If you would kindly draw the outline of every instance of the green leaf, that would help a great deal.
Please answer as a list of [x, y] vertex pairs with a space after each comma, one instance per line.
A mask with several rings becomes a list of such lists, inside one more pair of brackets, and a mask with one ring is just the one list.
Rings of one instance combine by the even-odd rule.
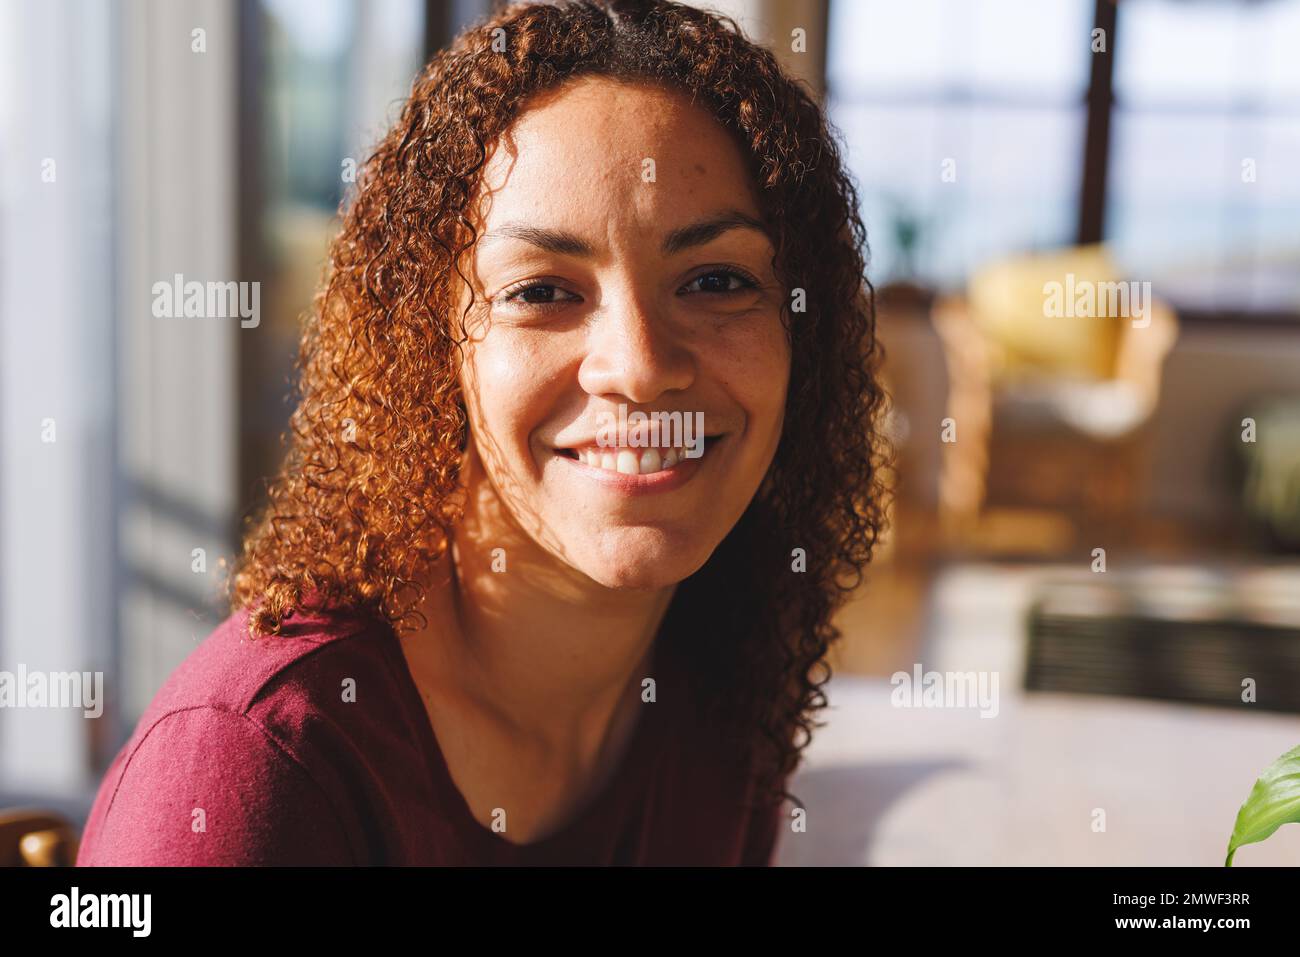
[[1300, 745], [1280, 757], [1259, 777], [1246, 801], [1240, 808], [1229, 844], [1225, 866], [1231, 866], [1234, 853], [1241, 846], [1262, 841], [1271, 835], [1282, 825], [1288, 823], [1300, 823]]

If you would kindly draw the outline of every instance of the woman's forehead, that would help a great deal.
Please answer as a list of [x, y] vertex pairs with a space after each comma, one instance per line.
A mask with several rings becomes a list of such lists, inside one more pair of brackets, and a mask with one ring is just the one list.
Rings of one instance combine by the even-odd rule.
[[565, 212], [601, 215], [618, 209], [681, 206], [746, 208], [757, 213], [751, 180], [741, 149], [733, 138], [709, 113], [678, 90], [593, 76], [575, 80], [531, 104], [491, 148], [479, 189], [478, 218], [488, 228], [498, 222]]

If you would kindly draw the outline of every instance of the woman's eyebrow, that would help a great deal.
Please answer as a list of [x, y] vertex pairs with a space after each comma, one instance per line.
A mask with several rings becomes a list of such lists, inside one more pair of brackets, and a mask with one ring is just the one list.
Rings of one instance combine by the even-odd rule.
[[753, 217], [737, 210], [727, 210], [722, 213], [707, 217], [674, 230], [668, 234], [662, 245], [663, 251], [667, 254], [671, 255], [692, 247], [704, 244], [733, 229], [742, 228], [758, 231], [766, 237], [767, 232], [762, 223]]
[[478, 242], [480, 246], [506, 238], [513, 238], [529, 243], [549, 252], [568, 255], [589, 256], [593, 254], [591, 246], [573, 233], [562, 230], [537, 227], [521, 223], [506, 223], [483, 235]]
[[[729, 210], [709, 216], [673, 230], [665, 238], [662, 244], [663, 253], [670, 255], [704, 244], [733, 229], [742, 228], [758, 231], [766, 237], [767, 233], [761, 222], [749, 215], [737, 210]], [[593, 256], [593, 248], [574, 233], [563, 230], [532, 226], [524, 223], [513, 222], [504, 224], [483, 235], [478, 242], [480, 246], [506, 238], [518, 239], [555, 254], [582, 256]]]

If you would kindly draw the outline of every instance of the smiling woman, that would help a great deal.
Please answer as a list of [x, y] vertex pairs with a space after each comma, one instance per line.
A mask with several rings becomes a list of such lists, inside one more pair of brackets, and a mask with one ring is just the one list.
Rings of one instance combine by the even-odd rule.
[[[366, 165], [303, 340], [301, 393], [289, 455], [233, 578], [234, 614], [169, 680], [110, 770], [88, 824], [80, 863], [770, 863], [779, 834], [786, 788], [823, 697], [832, 614], [869, 559], [883, 521], [874, 326], [855, 196], [818, 106], [728, 21], [668, 2], [517, 5], [462, 36], [424, 70], [399, 121]], [[699, 423], [693, 436], [652, 422]]]

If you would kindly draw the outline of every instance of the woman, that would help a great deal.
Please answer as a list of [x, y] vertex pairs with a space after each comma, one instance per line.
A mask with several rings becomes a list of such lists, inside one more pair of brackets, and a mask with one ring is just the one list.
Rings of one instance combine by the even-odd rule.
[[652, 2], [515, 6], [462, 36], [424, 70], [399, 121], [366, 165], [303, 340], [301, 387], [290, 453], [233, 577], [234, 614], [171, 676], [108, 773], [88, 824], [79, 863], [246, 864], [610, 863], [767, 864], [788, 821], [786, 786], [823, 700], [832, 613], [868, 561], [882, 524], [874, 329], [854, 193], [817, 105], [729, 23], [688, 7]]

